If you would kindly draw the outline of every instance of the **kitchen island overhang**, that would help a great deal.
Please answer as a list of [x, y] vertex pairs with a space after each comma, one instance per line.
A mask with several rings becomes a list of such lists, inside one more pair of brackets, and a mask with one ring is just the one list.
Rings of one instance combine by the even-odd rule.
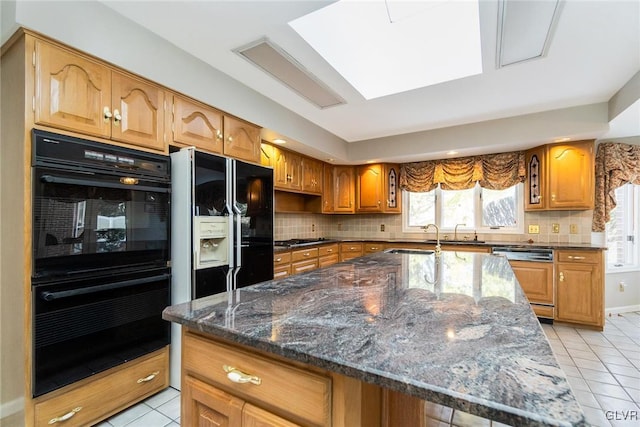
[[389, 251], [357, 258], [325, 268], [169, 307], [164, 311], [163, 318], [209, 335], [422, 399], [503, 423], [521, 426], [556, 425], [578, 426], [586, 424], [583, 414], [541, 328], [508, 263], [503, 257], [473, 253], [443, 252], [440, 257], [428, 252]]

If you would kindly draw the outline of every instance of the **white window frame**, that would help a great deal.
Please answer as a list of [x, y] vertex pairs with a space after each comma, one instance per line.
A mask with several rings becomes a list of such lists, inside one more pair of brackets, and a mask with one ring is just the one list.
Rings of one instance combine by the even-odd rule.
[[[608, 257], [606, 257], [606, 273], [620, 273], [640, 271], [640, 186], [636, 185], [626, 184], [622, 187], [628, 191], [625, 206], [620, 203], [615, 208], [624, 208], [623, 219], [626, 232], [624, 236], [633, 236], [633, 242], [626, 243], [626, 250], [631, 252], [630, 258], [633, 263], [620, 266], [609, 263]], [[628, 202], [631, 197], [633, 200], [630, 206]], [[608, 243], [608, 235], [606, 240]]]
[[[524, 234], [524, 184], [520, 183], [516, 185], [516, 202], [517, 214], [516, 225], [513, 227], [497, 227], [497, 228], [482, 226], [482, 204], [481, 195], [482, 189], [477, 183], [474, 189], [474, 222], [481, 225], [474, 227], [458, 227], [458, 237], [468, 235], [472, 237], [474, 232], [480, 234]], [[409, 192], [403, 191], [403, 211], [402, 231], [405, 233], [423, 233], [424, 231], [421, 226], [409, 226], [409, 212], [410, 196]], [[434, 190], [436, 194], [435, 223], [440, 229], [441, 239], [445, 233], [449, 235], [449, 239], [453, 239], [454, 228], [445, 228], [441, 227], [443, 213], [442, 212], [440, 188], [439, 187]]]

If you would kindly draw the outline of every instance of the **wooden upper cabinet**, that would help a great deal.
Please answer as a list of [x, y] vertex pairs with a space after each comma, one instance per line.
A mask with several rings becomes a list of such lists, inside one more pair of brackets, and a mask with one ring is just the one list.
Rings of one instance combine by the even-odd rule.
[[327, 164], [323, 164], [323, 181], [322, 204], [322, 213], [334, 213], [334, 166]]
[[152, 83], [118, 71], [106, 65], [74, 52], [37, 39], [35, 45], [35, 123], [93, 136], [106, 138], [158, 151], [167, 151], [164, 136], [164, 90]]
[[302, 157], [297, 153], [273, 147], [274, 189], [285, 190], [302, 191]]
[[323, 185], [323, 162], [307, 157], [302, 157], [302, 191], [308, 193], [321, 194]]
[[248, 122], [229, 116], [224, 115], [223, 120], [224, 137], [223, 146], [223, 154], [227, 156], [259, 164], [261, 159], [261, 136], [260, 138], [261, 128]]
[[334, 203], [333, 212], [340, 213], [355, 213], [355, 176], [354, 167], [350, 166], [333, 166], [334, 169], [332, 185]]
[[594, 203], [594, 177], [595, 173], [594, 142], [590, 140], [567, 143], [551, 144], [528, 150], [526, 156], [527, 178], [525, 196], [525, 210], [529, 211], [540, 210], [580, 210], [593, 209]]
[[112, 75], [112, 126], [111, 135], [112, 139], [162, 151], [165, 149], [164, 130], [164, 99], [165, 93], [163, 89], [140, 79], [114, 71]]
[[36, 40], [35, 45], [35, 123], [105, 138], [109, 138], [111, 133], [111, 121], [104, 118], [104, 108], [111, 108], [111, 70], [99, 63], [79, 56], [67, 50]]
[[399, 170], [397, 165], [385, 164], [370, 164], [357, 167], [356, 192], [356, 211], [363, 213], [373, 212], [378, 213], [401, 213], [400, 198], [400, 193], [398, 189]]
[[172, 136], [173, 141], [184, 145], [191, 146], [214, 153], [221, 154], [223, 151], [222, 143], [223, 133], [222, 129], [223, 121], [223, 116], [221, 112], [206, 105], [179, 95], [174, 94], [172, 98], [173, 122]]

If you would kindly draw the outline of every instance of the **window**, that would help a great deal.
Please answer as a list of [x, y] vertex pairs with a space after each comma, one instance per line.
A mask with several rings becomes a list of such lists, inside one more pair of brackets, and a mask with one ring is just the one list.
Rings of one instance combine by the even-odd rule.
[[522, 197], [523, 189], [523, 184], [518, 184], [505, 190], [491, 190], [482, 188], [477, 185], [473, 188], [466, 190], [441, 190], [440, 188], [424, 193], [405, 192], [404, 199], [405, 203], [403, 232], [422, 232], [421, 227], [432, 222], [439, 226], [441, 230], [453, 231], [458, 224], [458, 230], [464, 234], [472, 232], [513, 233], [522, 233], [524, 216]]
[[615, 197], [617, 204], [616, 208], [610, 212], [611, 219], [606, 225], [607, 244], [608, 248], [606, 252], [607, 262], [607, 267], [609, 271], [631, 270], [640, 269], [640, 254], [638, 248], [638, 241], [640, 237], [640, 186], [635, 186], [632, 184], [626, 184], [615, 189]]

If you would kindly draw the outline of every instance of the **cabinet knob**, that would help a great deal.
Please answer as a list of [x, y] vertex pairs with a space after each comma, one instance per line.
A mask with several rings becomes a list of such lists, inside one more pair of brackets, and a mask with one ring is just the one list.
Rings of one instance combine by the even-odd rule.
[[565, 278], [563, 272], [560, 272], [559, 275], [559, 281], [562, 282], [566, 279]]
[[221, 140], [223, 137], [222, 131], [218, 130], [216, 132], [216, 138], [219, 140]]
[[109, 121], [112, 117], [113, 116], [108, 106], [105, 106], [103, 110], [103, 118], [105, 123], [108, 123]]
[[231, 143], [233, 142], [233, 140], [232, 136], [229, 136], [227, 139], [228, 142]]
[[53, 419], [49, 420], [48, 424], [51, 425], [56, 423], [65, 421], [71, 418], [77, 413], [82, 410], [82, 407], [77, 407], [75, 408], [69, 412], [59, 417], [51, 418]]
[[148, 382], [153, 380], [159, 373], [159, 371], [155, 371], [146, 377], [141, 378], [137, 380], [137, 383], [140, 384]]
[[227, 365], [223, 365], [223, 369], [227, 374], [227, 378], [231, 381], [235, 383], [242, 384], [249, 383], [257, 385], [261, 385], [261, 378], [256, 376], [247, 374], [233, 367]]
[[114, 124], [115, 126], [119, 126], [120, 122], [122, 121], [122, 117], [118, 109], [115, 109], [114, 112]]

